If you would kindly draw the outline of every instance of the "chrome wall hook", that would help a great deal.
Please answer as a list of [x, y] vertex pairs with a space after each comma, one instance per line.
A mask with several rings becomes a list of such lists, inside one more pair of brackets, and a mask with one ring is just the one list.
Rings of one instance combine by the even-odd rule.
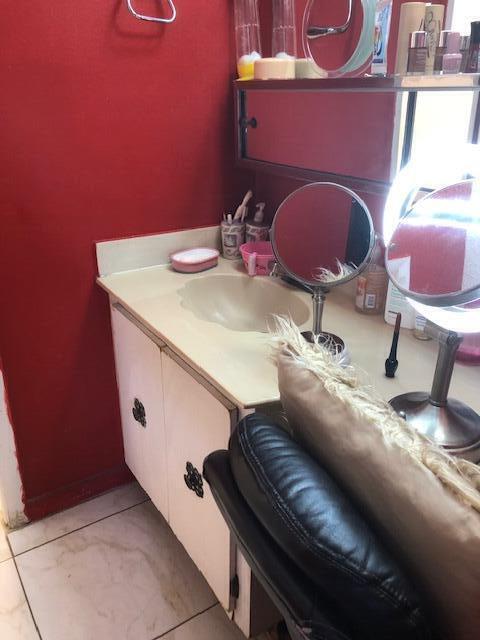
[[172, 12], [171, 18], [163, 18], [144, 15], [139, 13], [134, 9], [132, 0], [126, 0], [128, 9], [133, 16], [138, 19], [152, 22], [161, 23], [171, 23], [175, 21], [176, 17], [176, 8], [173, 0], [167, 0]]

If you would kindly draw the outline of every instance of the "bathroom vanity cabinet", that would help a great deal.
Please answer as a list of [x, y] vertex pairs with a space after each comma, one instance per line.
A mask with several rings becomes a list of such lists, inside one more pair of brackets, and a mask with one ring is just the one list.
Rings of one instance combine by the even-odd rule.
[[204, 457], [212, 451], [227, 448], [230, 433], [238, 418], [237, 408], [222, 396], [177, 356], [119, 305], [111, 306], [112, 327], [124, 446], [127, 465], [164, 517], [192, 559], [202, 572], [225, 609], [232, 609], [230, 586], [234, 573], [234, 549], [229, 531], [201, 474]]
[[[280, 409], [276, 365], [270, 357], [271, 349], [265, 316], [269, 309], [283, 314], [289, 310], [302, 326], [311, 326], [310, 298], [307, 294], [277, 279], [249, 278], [235, 261], [220, 259], [217, 267], [209, 272], [190, 274], [177, 273], [164, 264], [153, 266], [141, 262], [146, 240], [140, 237], [134, 252], [130, 240], [108, 242], [99, 249], [99, 284], [109, 295], [114, 352], [126, 462], [204, 576], [226, 611], [246, 637], [258, 635], [278, 620], [278, 614], [238, 548], [211, 494], [209, 485], [202, 477], [203, 461], [212, 451], [227, 448], [232, 430], [242, 417], [257, 410], [279, 419]], [[158, 237], [157, 259], [166, 246], [165, 254], [195, 241], [190, 231], [186, 242], [183, 231]], [[228, 313], [240, 300], [245, 301], [239, 323], [225, 322], [222, 310]], [[140, 256], [137, 270], [132, 268], [132, 254]], [[200, 229], [197, 234], [204, 244], [205, 233]], [[217, 236], [210, 232], [211, 242], [218, 242]], [[121, 270], [109, 270], [112, 264]]]
[[204, 576], [220, 602], [247, 637], [258, 633], [276, 621], [277, 613], [256, 581], [244, 559], [237, 550], [230, 532], [202, 475], [203, 460], [212, 451], [228, 448], [228, 441], [233, 428], [245, 412], [238, 408], [117, 302], [111, 301], [111, 319], [122, 428], [126, 463]]

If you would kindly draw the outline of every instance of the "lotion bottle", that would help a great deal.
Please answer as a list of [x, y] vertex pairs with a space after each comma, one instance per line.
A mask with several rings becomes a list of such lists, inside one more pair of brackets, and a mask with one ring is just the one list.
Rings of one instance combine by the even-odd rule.
[[415, 311], [406, 298], [390, 280], [388, 287], [387, 298], [386, 302], [384, 319], [388, 324], [395, 325], [398, 312], [402, 314], [401, 328], [414, 329], [415, 325]]
[[379, 237], [377, 236], [376, 244], [373, 252], [371, 261], [365, 270], [357, 279], [357, 283], [355, 303], [355, 308], [358, 312], [371, 315], [382, 314], [384, 310], [387, 292], [388, 282], [388, 275], [385, 266], [385, 250]]

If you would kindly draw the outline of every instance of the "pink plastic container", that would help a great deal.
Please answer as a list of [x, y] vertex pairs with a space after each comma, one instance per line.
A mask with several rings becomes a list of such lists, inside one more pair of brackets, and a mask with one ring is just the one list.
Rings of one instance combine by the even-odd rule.
[[270, 275], [274, 265], [275, 261], [271, 243], [268, 241], [261, 241], [257, 242], [249, 242], [240, 246], [240, 250], [247, 273], [251, 276], [258, 275]]
[[457, 360], [474, 365], [480, 365], [480, 334], [466, 334], [460, 347], [457, 353]]

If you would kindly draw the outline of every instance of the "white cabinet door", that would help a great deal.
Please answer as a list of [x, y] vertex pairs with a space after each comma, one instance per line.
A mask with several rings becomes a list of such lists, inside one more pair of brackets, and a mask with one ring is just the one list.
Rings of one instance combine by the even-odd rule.
[[230, 581], [233, 575], [234, 563], [233, 544], [229, 530], [214, 500], [207, 482], [201, 477], [204, 458], [214, 450], [227, 448], [232, 426], [236, 421], [237, 409], [222, 397], [190, 368], [167, 349], [162, 354], [164, 381], [165, 416], [167, 439], [170, 517], [169, 523], [174, 532], [204, 576], [225, 609], [231, 609], [230, 592]]
[[111, 307], [113, 337], [123, 436], [126, 463], [160, 512], [168, 519], [168, 502], [165, 424], [163, 400], [162, 365], [160, 346], [136, 324], [134, 319], [121, 307], [115, 305]]

